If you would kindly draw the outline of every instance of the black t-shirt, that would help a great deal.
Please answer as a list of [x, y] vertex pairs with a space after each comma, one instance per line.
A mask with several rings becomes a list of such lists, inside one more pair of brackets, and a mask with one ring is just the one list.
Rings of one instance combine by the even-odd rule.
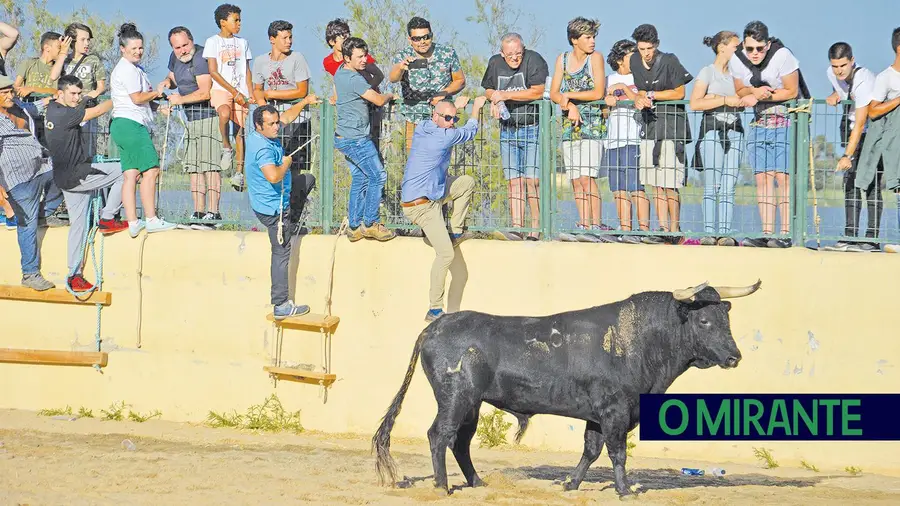
[[75, 107], [67, 107], [56, 101], [51, 101], [45, 113], [46, 121], [46, 137], [53, 164], [54, 181], [60, 189], [69, 190], [79, 185], [83, 179], [92, 174], [103, 172], [93, 168], [89, 160], [85, 155], [83, 146], [81, 125], [85, 117], [85, 107], [84, 102]]
[[[659, 92], [660, 91], [673, 90], [692, 81], [694, 77], [682, 65], [675, 54], [658, 52], [650, 69], [646, 69], [639, 52], [635, 51], [632, 56], [630, 62], [635, 84], [638, 90]], [[684, 105], [655, 104], [655, 109], [642, 109], [640, 120], [644, 128], [643, 138], [650, 140], [666, 139], [688, 141], [690, 137], [690, 129]], [[658, 121], [663, 126], [657, 126]]]
[[[178, 92], [181, 96], [186, 96], [198, 90], [197, 76], [209, 75], [208, 61], [202, 56], [205, 47], [195, 44], [195, 53], [188, 63], [182, 62], [175, 56], [174, 52], [170, 53], [168, 68], [174, 75]], [[209, 101], [204, 101], [183, 105], [187, 119], [191, 121], [209, 118], [216, 114]]]
[[[539, 53], [526, 48], [520, 66], [516, 69], [511, 69], [502, 56], [498, 54], [491, 57], [487, 66], [481, 85], [484, 89], [492, 89], [498, 91], [521, 91], [526, 90], [533, 86], [545, 84], [549, 72], [547, 62]], [[539, 105], [520, 102], [506, 101], [505, 104], [510, 113], [510, 120], [500, 122], [506, 126], [524, 126], [537, 124], [539, 120]]]

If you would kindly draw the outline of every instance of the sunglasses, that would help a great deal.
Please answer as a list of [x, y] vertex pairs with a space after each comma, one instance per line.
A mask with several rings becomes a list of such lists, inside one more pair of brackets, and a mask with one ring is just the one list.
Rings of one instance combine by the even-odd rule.
[[410, 40], [414, 42], [426, 41], [431, 39], [433, 35], [432, 33], [429, 33], [424, 35], [418, 36], [412, 36], [411, 35]]
[[458, 116], [444, 115], [437, 115], [440, 117], [444, 119], [445, 121], [453, 123], [457, 123], [459, 121], [459, 117]]
[[765, 45], [761, 46], [745, 46], [745, 49], [748, 54], [756, 53], [757, 52], [761, 53], [765, 51], [766, 47]]

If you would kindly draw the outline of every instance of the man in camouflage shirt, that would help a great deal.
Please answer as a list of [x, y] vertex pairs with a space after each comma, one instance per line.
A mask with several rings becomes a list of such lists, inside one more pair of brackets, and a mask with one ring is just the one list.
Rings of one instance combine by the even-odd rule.
[[456, 51], [451, 47], [439, 44], [433, 42], [433, 34], [430, 23], [421, 17], [413, 17], [407, 25], [407, 29], [410, 46], [400, 51], [393, 59], [393, 66], [389, 74], [389, 82], [400, 82], [403, 100], [399, 107], [399, 111], [406, 121], [406, 148], [409, 152], [416, 122], [431, 118], [434, 105], [446, 98], [450, 98], [462, 91], [465, 85], [465, 77]]

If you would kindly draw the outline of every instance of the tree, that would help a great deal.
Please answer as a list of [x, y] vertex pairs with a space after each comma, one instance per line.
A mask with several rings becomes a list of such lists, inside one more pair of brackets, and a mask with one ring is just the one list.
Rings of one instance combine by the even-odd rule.
[[505, 0], [475, 0], [476, 15], [467, 17], [467, 21], [476, 23], [481, 26], [488, 46], [496, 51], [499, 46], [499, 42], [504, 35], [511, 32], [519, 33], [529, 47], [539, 47], [546, 32], [544, 27], [538, 23], [534, 14], [527, 14], [527, 25], [523, 19], [526, 15], [521, 8], [513, 7]]

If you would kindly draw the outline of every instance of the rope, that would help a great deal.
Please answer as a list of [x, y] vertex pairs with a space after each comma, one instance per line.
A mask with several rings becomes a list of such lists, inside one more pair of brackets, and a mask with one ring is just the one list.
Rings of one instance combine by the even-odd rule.
[[[65, 284], [67, 292], [74, 296], [77, 300], [86, 301], [94, 292], [102, 290], [105, 246], [105, 237], [101, 235], [100, 248], [100, 261], [97, 260], [96, 249], [94, 245], [99, 223], [99, 215], [102, 199], [98, 190], [91, 201], [83, 218], [89, 226], [86, 227], [80, 243], [81, 258], [78, 265], [83, 267], [86, 251], [90, 250], [95, 276], [95, 281], [91, 290], [81, 291], [74, 291], [67, 279]], [[97, 352], [102, 351], [101, 330], [101, 323], [102, 305], [99, 301], [96, 305], [96, 323], [95, 342]], [[102, 373], [100, 366], [95, 364], [93, 368]]]
[[166, 125], [165, 129], [163, 150], [161, 164], [159, 171], [159, 176], [157, 180], [156, 191], [156, 196], [155, 200], [157, 209], [159, 208], [159, 204], [163, 175], [165, 172], [165, 168], [167, 164], [167, 160], [168, 136], [172, 113], [170, 109], [170, 113], [166, 117]]
[[137, 334], [136, 347], [141, 349], [142, 333], [142, 269], [144, 245], [148, 235], [145, 232], [142, 236], [139, 248], [139, 254], [137, 272], [136, 270], [138, 287], [138, 298], [137, 305], [138, 311], [136, 327]]
[[331, 316], [332, 295], [333, 287], [334, 269], [336, 258], [336, 251], [339, 240], [344, 234], [349, 225], [349, 218], [345, 217], [342, 221], [338, 232], [335, 237], [332, 254], [331, 255], [331, 265], [329, 275], [329, 280], [327, 293], [325, 303], [327, 316]]

